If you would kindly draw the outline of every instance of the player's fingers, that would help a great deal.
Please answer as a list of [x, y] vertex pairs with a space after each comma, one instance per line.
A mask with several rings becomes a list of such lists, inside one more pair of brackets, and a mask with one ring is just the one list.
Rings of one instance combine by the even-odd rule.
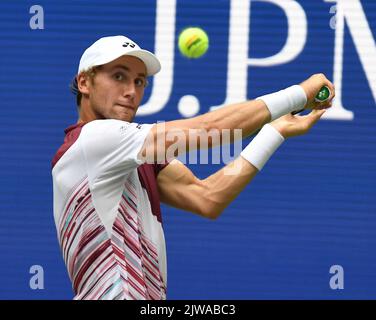
[[334, 99], [335, 95], [335, 87], [333, 83], [331, 81], [327, 80], [325, 85], [329, 88], [330, 92], [329, 99], [328, 97], [327, 101], [332, 101]]
[[332, 102], [331, 100], [325, 108], [326, 109], [330, 108], [331, 106], [332, 108]]
[[319, 110], [315, 109], [317, 110], [312, 110], [309, 114], [305, 116], [305, 123], [309, 129], [310, 128], [323, 116], [323, 115], [326, 111], [326, 109]]
[[329, 100], [321, 103], [318, 103], [318, 106], [313, 109], [315, 110], [330, 109], [328, 108], [332, 107], [332, 101]]

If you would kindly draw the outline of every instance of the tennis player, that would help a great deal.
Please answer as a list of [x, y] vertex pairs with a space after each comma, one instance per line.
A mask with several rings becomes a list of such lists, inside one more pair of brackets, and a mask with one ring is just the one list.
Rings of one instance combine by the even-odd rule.
[[[167, 277], [165, 240], [162, 225], [160, 202], [212, 219], [217, 218], [261, 169], [270, 157], [286, 138], [304, 134], [315, 124], [329, 107], [334, 96], [334, 86], [323, 74], [314, 75], [300, 84], [258, 98], [254, 100], [231, 105], [193, 118], [154, 124], [134, 123], [133, 119], [142, 100], [148, 77], [152, 76], [160, 70], [160, 63], [154, 54], [142, 49], [132, 40], [123, 36], [112, 36], [99, 39], [83, 52], [72, 88], [76, 92], [79, 117], [77, 123], [65, 129], [65, 139], [52, 161], [54, 216], [59, 241], [76, 299], [166, 299]], [[183, 163], [167, 158], [167, 151], [176, 141], [167, 137], [177, 131], [185, 133], [178, 136], [183, 140], [184, 152], [190, 151], [190, 130], [204, 131], [224, 129], [241, 129], [243, 138], [261, 129], [237, 159], [206, 179], [198, 179]], [[323, 103], [316, 103], [313, 98], [324, 84], [332, 91], [329, 100]], [[306, 117], [290, 114], [303, 108], [313, 109]], [[239, 169], [236, 174], [226, 174], [226, 169], [235, 167]], [[157, 163], [161, 156], [165, 163]]]

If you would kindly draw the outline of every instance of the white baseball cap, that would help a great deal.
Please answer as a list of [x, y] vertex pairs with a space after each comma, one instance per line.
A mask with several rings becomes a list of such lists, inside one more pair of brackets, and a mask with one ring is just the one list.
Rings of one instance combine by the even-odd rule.
[[90, 47], [86, 49], [81, 58], [79, 63], [78, 74], [83, 71], [86, 71], [92, 67], [108, 63], [124, 55], [127, 55], [136, 57], [143, 61], [146, 67], [147, 76], [153, 75], [160, 71], [161, 67], [160, 62], [154, 54], [146, 50], [142, 49], [132, 40], [124, 36], [121, 35], [117, 36], [113, 36], [103, 37], [93, 43]]

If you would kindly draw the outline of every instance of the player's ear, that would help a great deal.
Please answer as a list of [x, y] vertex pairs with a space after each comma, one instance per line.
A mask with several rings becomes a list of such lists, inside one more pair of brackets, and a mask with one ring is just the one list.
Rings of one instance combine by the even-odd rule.
[[90, 82], [89, 76], [87, 73], [83, 72], [81, 72], [77, 77], [77, 86], [79, 91], [83, 94], [89, 94]]

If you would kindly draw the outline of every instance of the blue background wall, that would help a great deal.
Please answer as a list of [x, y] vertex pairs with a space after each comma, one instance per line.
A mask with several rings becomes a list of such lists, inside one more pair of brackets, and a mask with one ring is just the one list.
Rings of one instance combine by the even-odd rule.
[[[346, 108], [354, 112], [353, 121], [323, 120], [306, 136], [288, 140], [253, 181], [217, 221], [208, 221], [189, 213], [163, 206], [163, 215], [168, 255], [168, 299], [372, 299], [376, 297], [376, 156], [375, 101], [347, 25], [344, 40], [343, 101]], [[52, 208], [51, 158], [62, 142], [64, 128], [77, 121], [75, 102], [67, 86], [77, 69], [79, 59], [85, 48], [98, 38], [107, 35], [126, 34], [147, 49], [154, 51], [156, 1], [147, 0], [129, 1], [2, 1], [0, 5], [0, 215], [0, 299], [71, 299], [73, 294], [57, 241]], [[227, 59], [230, 1], [207, 1], [179, 0], [176, 9], [176, 36], [185, 26], [198, 25], [208, 32], [211, 42], [210, 51], [202, 58], [194, 61], [183, 58], [175, 48], [173, 91], [168, 103], [162, 111], [150, 116], [136, 118], [139, 123], [182, 118], [176, 107], [181, 95], [195, 94], [201, 102], [200, 114], [223, 102], [226, 91]], [[307, 41], [302, 53], [289, 63], [273, 67], [248, 67], [248, 99], [301, 81], [316, 72], [324, 72], [332, 79], [334, 42], [334, 32], [329, 26], [331, 4], [318, 0], [299, 0], [307, 15], [308, 25]], [[285, 40], [287, 24], [283, 11], [271, 3], [253, 2], [251, 19], [251, 56], [255, 58], [269, 56], [280, 50]], [[33, 30], [29, 27], [30, 7], [36, 3], [44, 8], [44, 30]], [[341, 265], [344, 269], [344, 290], [332, 290], [329, 285], [331, 265]], [[32, 290], [29, 285], [31, 265], [41, 265], [44, 270], [44, 290]], [[376, 29], [376, 1], [361, 0], [373, 36]], [[196, 175], [203, 178], [219, 169], [222, 165], [189, 165]], [[150, 96], [151, 85], [147, 90], [145, 100]]]

